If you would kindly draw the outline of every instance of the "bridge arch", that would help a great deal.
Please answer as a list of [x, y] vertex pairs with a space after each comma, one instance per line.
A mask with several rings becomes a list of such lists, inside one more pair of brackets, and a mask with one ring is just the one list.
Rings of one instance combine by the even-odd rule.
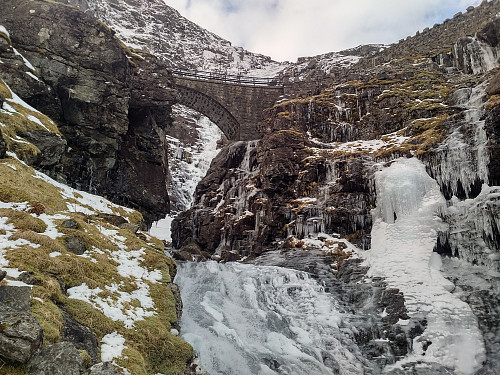
[[284, 94], [283, 84], [275, 79], [267, 79], [233, 76], [215, 76], [209, 73], [193, 72], [185, 72], [173, 71], [174, 82], [179, 93], [179, 103], [195, 110], [206, 116], [219, 127], [230, 140], [253, 140], [261, 137], [257, 128], [259, 122], [263, 120], [263, 110], [273, 106], [278, 98]]
[[177, 85], [177, 90], [179, 93], [179, 103], [193, 109], [198, 112], [207, 117], [221, 129], [228, 139], [233, 140], [238, 140], [240, 137], [239, 131], [240, 129], [240, 125], [237, 119], [218, 101], [211, 97], [195, 89], [185, 86]]

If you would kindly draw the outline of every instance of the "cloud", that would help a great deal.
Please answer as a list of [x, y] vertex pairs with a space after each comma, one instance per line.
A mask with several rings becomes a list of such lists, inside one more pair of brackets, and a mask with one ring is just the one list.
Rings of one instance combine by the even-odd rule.
[[166, 4], [175, 8], [184, 16], [192, 21], [239, 46], [242, 46], [251, 51], [268, 55], [277, 60], [295, 61], [299, 56], [310, 56], [344, 49], [370, 43], [392, 43], [449, 18], [459, 11], [464, 11], [468, 5], [478, 5], [482, 0], [307, 0], [211, 0], [164, 0]]

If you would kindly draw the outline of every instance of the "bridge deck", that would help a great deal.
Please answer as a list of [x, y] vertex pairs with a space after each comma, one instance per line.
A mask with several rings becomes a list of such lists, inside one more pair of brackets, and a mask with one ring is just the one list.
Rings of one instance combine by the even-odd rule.
[[209, 72], [197, 71], [191, 71], [185, 70], [175, 69], [171, 71], [174, 76], [190, 78], [200, 80], [213, 80], [223, 82], [240, 84], [244, 85], [263, 86], [272, 86], [279, 87], [284, 86], [283, 80], [277, 77], [269, 78], [255, 77], [240, 75], [233, 75], [222, 73]]

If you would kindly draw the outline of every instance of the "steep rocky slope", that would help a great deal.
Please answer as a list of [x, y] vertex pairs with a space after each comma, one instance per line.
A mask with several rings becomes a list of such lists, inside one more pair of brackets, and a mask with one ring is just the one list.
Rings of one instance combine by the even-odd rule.
[[[143, 212], [148, 223], [168, 213], [168, 196], [165, 182], [168, 170], [165, 146], [165, 130], [171, 122], [170, 110], [176, 99], [169, 74], [162, 63], [152, 55], [135, 53], [116, 39], [107, 27], [73, 7], [51, 2], [37, 1], [33, 2], [4, 2], [0, 21], [11, 31], [12, 48], [5, 44], [2, 50], [2, 77], [24, 100], [52, 118], [57, 124], [66, 141], [66, 145], [56, 144], [47, 138], [35, 139], [36, 135], [27, 135], [31, 141], [47, 151], [42, 153], [48, 160], [33, 161], [49, 174], [65, 181], [77, 188], [111, 197], [115, 202], [135, 207]], [[19, 63], [17, 49], [32, 62], [29, 74], [14, 69]], [[24, 28], [27, 23], [33, 27]]]
[[143, 219], [139, 212], [114, 204], [103, 198], [61, 184], [23, 162], [27, 155], [34, 157], [42, 151], [21, 136], [27, 132], [37, 132], [40, 137], [61, 137], [53, 121], [24, 102], [0, 79], [0, 120], [3, 145], [0, 156], [0, 263], [2, 280], [0, 286], [0, 357], [2, 374], [82, 374], [121, 374], [125, 373], [142, 374], [162, 372], [183, 374], [193, 354], [192, 348], [177, 337], [182, 304], [176, 285], [172, 283], [176, 270], [176, 264], [164, 255], [162, 242], [139, 230]]

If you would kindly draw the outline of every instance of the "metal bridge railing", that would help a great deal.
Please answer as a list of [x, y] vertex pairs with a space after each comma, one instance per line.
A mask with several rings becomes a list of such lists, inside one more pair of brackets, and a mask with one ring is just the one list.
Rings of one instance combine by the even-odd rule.
[[171, 73], [175, 76], [185, 77], [204, 80], [214, 80], [224, 82], [258, 86], [275, 86], [280, 87], [284, 85], [283, 80], [277, 77], [269, 78], [255, 77], [240, 75], [233, 75], [222, 73], [209, 72], [197, 71], [192, 71], [177, 69], [172, 69]]

